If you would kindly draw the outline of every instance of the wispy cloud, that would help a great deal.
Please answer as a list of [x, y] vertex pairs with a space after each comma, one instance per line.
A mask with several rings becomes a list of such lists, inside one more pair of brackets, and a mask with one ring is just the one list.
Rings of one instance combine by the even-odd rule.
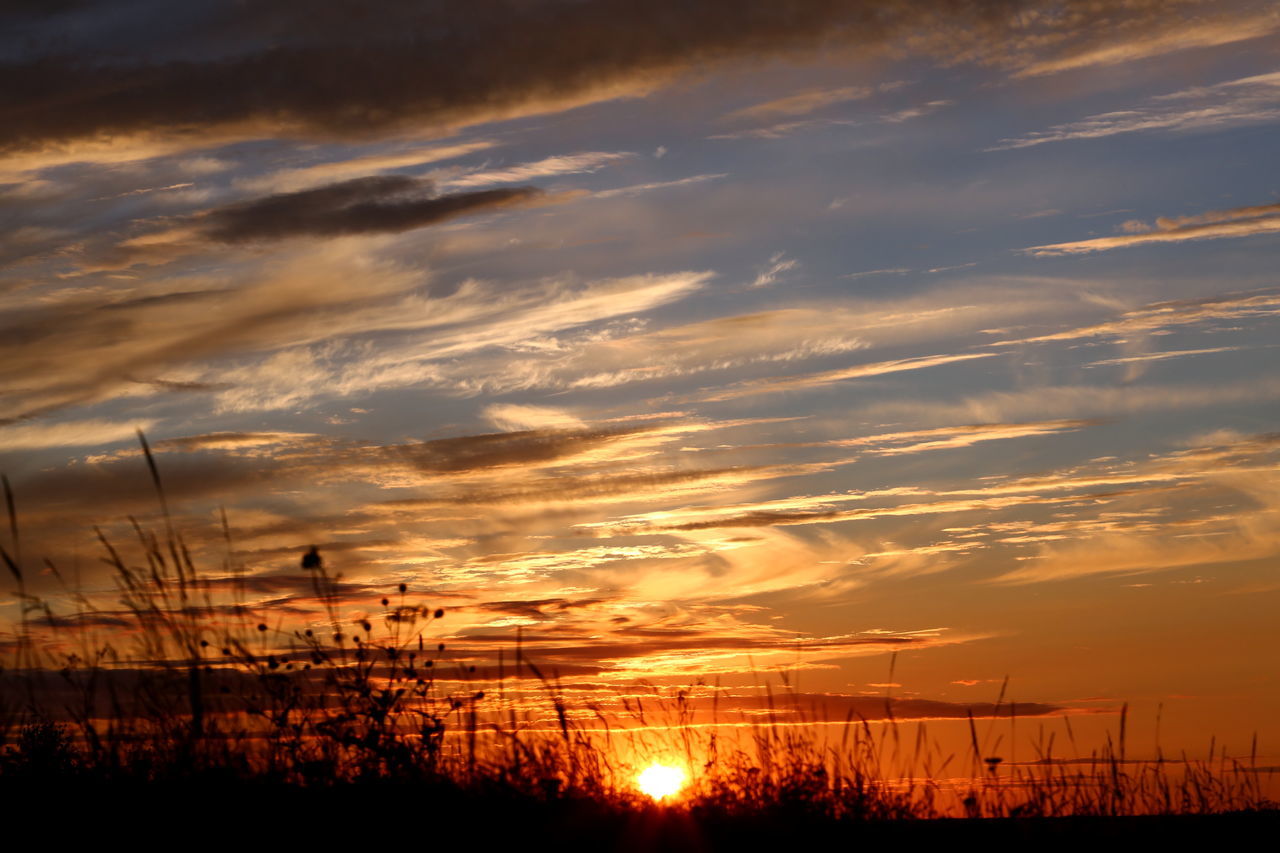
[[564, 409], [551, 407], [505, 403], [495, 403], [485, 407], [482, 414], [488, 421], [504, 431], [555, 428], [585, 428], [583, 421]]
[[1026, 77], [1040, 76], [1087, 68], [1120, 64], [1190, 49], [1214, 47], [1262, 37], [1280, 30], [1280, 15], [1273, 10], [1252, 14], [1247, 10], [1242, 14], [1234, 10], [1227, 10], [1220, 19], [1206, 19], [1198, 15], [1186, 20], [1172, 14], [1160, 25], [1145, 28], [1145, 32], [1124, 32], [1119, 38], [1103, 39], [1100, 43], [1088, 44], [1057, 57], [1032, 61], [1015, 72], [1015, 76]]
[[247, 191], [272, 193], [293, 192], [321, 184], [370, 175], [377, 172], [416, 167], [460, 157], [494, 148], [500, 144], [495, 140], [481, 139], [468, 141], [338, 159], [309, 166], [287, 169], [237, 181], [237, 186]]
[[709, 139], [718, 140], [753, 139], [780, 139], [804, 131], [875, 124], [898, 124], [929, 115], [941, 108], [953, 104], [951, 100], [940, 99], [897, 110], [856, 119], [815, 118], [777, 122], [758, 127], [727, 131], [708, 136]]
[[870, 97], [876, 90], [870, 87], [860, 86], [829, 89], [813, 89], [743, 108], [722, 116], [722, 121], [770, 121], [782, 116], [793, 116], [806, 115], [835, 104], [845, 103]]
[[441, 185], [451, 188], [470, 188], [497, 184], [521, 182], [539, 178], [594, 172], [612, 163], [631, 158], [636, 155], [628, 152], [584, 152], [570, 155], [559, 155], [532, 162], [503, 168], [470, 172], [442, 178]]
[[1159, 331], [1220, 320], [1263, 320], [1280, 315], [1280, 292], [1265, 290], [1260, 292], [1233, 294], [1186, 300], [1154, 303], [1124, 312], [1118, 316], [1102, 322], [1041, 335], [996, 341], [991, 346], [1003, 346], [1111, 337], [1115, 338], [1138, 334], [1148, 334]]
[[[1046, 290], [1031, 295], [1021, 283], [1014, 299], [1003, 286], [961, 286], [942, 297], [932, 290], [892, 299], [842, 298], [797, 304], [793, 297], [785, 307], [667, 326], [630, 320], [584, 330], [528, 337], [519, 345], [520, 359], [511, 359], [509, 353], [495, 352], [453, 367], [444, 364], [435, 381], [464, 393], [526, 391], [536, 389], [563, 391], [604, 389], [732, 371], [745, 372], [753, 366], [784, 365], [880, 347], [933, 346], [939, 341], [961, 340], [986, 327], [1043, 316], [1047, 306], [1062, 306], [1060, 298]], [[740, 391], [743, 381], [731, 376], [718, 390]], [[397, 363], [415, 355], [406, 351]]]
[[782, 274], [791, 270], [798, 266], [798, 260], [786, 258], [784, 252], [775, 252], [764, 266], [760, 267], [750, 286], [755, 287], [762, 287], [770, 285], [776, 282]]
[[718, 140], [757, 139], [781, 139], [802, 131], [814, 130], [837, 127], [851, 127], [861, 123], [855, 120], [815, 119], [783, 122], [761, 127], [730, 131], [709, 135], [707, 139]]
[[597, 191], [592, 194], [593, 198], [601, 199], [630, 196], [651, 191], [699, 184], [728, 177], [728, 173], [710, 173], [673, 180], [626, 186], [612, 189]]
[[1138, 221], [1128, 221], [1121, 226], [1126, 233], [1114, 236], [1031, 247], [1021, 251], [1038, 256], [1052, 256], [1090, 253], [1139, 245], [1173, 243], [1213, 239], [1238, 238], [1280, 232], [1280, 203], [1237, 208], [1181, 217], [1159, 217], [1153, 227]]
[[1090, 363], [1085, 367], [1092, 367], [1122, 365], [1159, 361], [1195, 355], [1209, 354], [1238, 351], [1244, 348], [1237, 346], [1206, 348], [1148, 353], [1138, 355], [1099, 360]]
[[1076, 419], [1025, 423], [991, 424], [977, 424], [888, 433], [831, 442], [834, 446], [868, 446], [870, 452], [882, 455], [898, 455], [953, 448], [969, 447], [979, 443], [1054, 434], [1077, 430], [1093, 425], [1094, 421]]
[[936, 99], [911, 107], [905, 108], [880, 116], [880, 121], [891, 124], [900, 123], [928, 115], [943, 107], [951, 105], [952, 101], [944, 99]]
[[[666, 418], [628, 421], [622, 424], [593, 424], [545, 426], [507, 432], [476, 434], [392, 446], [387, 452], [414, 468], [433, 474], [464, 474], [495, 469], [540, 467], [601, 462], [618, 458], [633, 458], [680, 437], [709, 430], [724, 429], [758, 423], [754, 421], [709, 422]], [[521, 407], [514, 413], [527, 419], [531, 413], [528, 407]], [[500, 415], [510, 417], [513, 413], [511, 408], [499, 409]], [[543, 410], [531, 414], [546, 417], [547, 411]]]
[[477, 191], [438, 196], [432, 194], [433, 185], [429, 182], [402, 176], [376, 176], [356, 179], [312, 189], [274, 195], [213, 210], [199, 218], [199, 229], [211, 240], [230, 243], [300, 236], [332, 236], [351, 234], [404, 231], [458, 217], [526, 202], [541, 195], [540, 191], [531, 187]]
[[909, 488], [882, 492], [818, 495], [754, 504], [740, 504], [709, 509], [701, 508], [627, 516], [617, 520], [581, 525], [581, 529], [605, 536], [632, 535], [646, 532], [710, 530], [724, 528], [748, 528], [824, 524], [889, 518], [986, 512], [1036, 504], [1057, 504], [1078, 500], [1077, 496], [1062, 496], [1027, 494], [893, 504], [886, 506], [846, 509], [834, 508], [842, 503], [913, 493]]
[[1054, 126], [1047, 130], [1004, 139], [986, 150], [992, 151], [1025, 148], [1053, 142], [1102, 138], [1127, 133], [1161, 131], [1200, 131], [1221, 129], [1249, 124], [1266, 123], [1280, 119], [1280, 72], [1272, 72], [1201, 87], [1191, 88], [1149, 99], [1145, 105], [1130, 109], [1097, 114], [1078, 121]]
[[[449, 361], [489, 350], [499, 353], [504, 374], [510, 368], [513, 349], [537, 353], [540, 342], [591, 324], [636, 315], [681, 300], [705, 286], [715, 276], [708, 272], [687, 271], [663, 275], [641, 275], [584, 283], [551, 279], [516, 288], [473, 282], [443, 300], [414, 295], [347, 316], [312, 341], [315, 345], [284, 350], [271, 358], [207, 371], [234, 386], [218, 395], [219, 405], [228, 411], [246, 411], [293, 406], [319, 395], [365, 394], [380, 389], [412, 387], [441, 387], [470, 395], [500, 385], [497, 378], [474, 374], [475, 364], [456, 362], [462, 373], [448, 367]], [[360, 347], [325, 346], [319, 340], [390, 330], [441, 329], [425, 344], [419, 337], [388, 344], [371, 353]]]
[[804, 375], [748, 380], [701, 397], [704, 401], [721, 401], [762, 394], [802, 390], [855, 379], [866, 378], [934, 367], [991, 357], [995, 353], [967, 353], [963, 354], [945, 354], [898, 359], [870, 363]]
[[[581, 282], [555, 279], [502, 286], [470, 280], [447, 295], [431, 296], [421, 290], [430, 279], [420, 268], [377, 259], [369, 245], [350, 237], [275, 256], [269, 264], [245, 270], [237, 286], [200, 277], [162, 280], [123, 299], [113, 292], [89, 291], [61, 302], [0, 315], [2, 326], [23, 331], [0, 336], [0, 393], [6, 394], [10, 416], [17, 417], [123, 394], [149, 394], [186, 387], [215, 392], [217, 405], [227, 411], [299, 405], [318, 394], [347, 394], [433, 383], [441, 377], [440, 362], [491, 347], [511, 346], [618, 316], [633, 316], [691, 295], [712, 277], [704, 271]], [[371, 353], [351, 343], [352, 339], [390, 332], [405, 334], [417, 329], [438, 329], [429, 346], [400, 340]], [[37, 372], [43, 381], [37, 386], [29, 380]]]
[[127, 422], [116, 422], [99, 419], [79, 421], [65, 421], [57, 423], [21, 423], [0, 426], [0, 451], [21, 451], [63, 447], [80, 447], [97, 446], [135, 440], [137, 429], [148, 430], [155, 422], [152, 418]]
[[98, 271], [167, 263], [183, 256], [230, 244], [259, 244], [288, 239], [400, 233], [456, 219], [526, 206], [551, 198], [535, 187], [499, 188], [439, 195], [432, 181], [400, 175], [366, 176], [322, 186], [239, 201], [186, 216], [161, 218], [162, 227], [128, 238], [105, 250], [88, 254], [80, 266], [85, 271]]
[[846, 274], [840, 277], [848, 279], [856, 279], [884, 275], [903, 275], [914, 271], [909, 268], [883, 268]]
[[1134, 387], [1101, 387], [1093, 385], [1053, 385], [1014, 391], [991, 391], [972, 394], [953, 401], [932, 400], [875, 403], [863, 411], [864, 416], [876, 418], [909, 418], [927, 422], [962, 422], [1011, 420], [1048, 416], [1064, 418], [1105, 417], [1163, 411], [1174, 411], [1260, 401], [1280, 393], [1280, 381], [1266, 378], [1225, 382], [1146, 385]]
[[[1168, 481], [1182, 483], [1183, 505], [1164, 519], [1149, 511], [1126, 514], [1115, 508], [1101, 524], [1065, 522], [1060, 534], [1028, 526], [1025, 542], [1040, 543], [1038, 553], [1020, 561], [1019, 567], [993, 578], [996, 583], [1013, 584], [1066, 580], [1098, 575], [1149, 573], [1207, 564], [1244, 562], [1275, 557], [1280, 551], [1280, 527], [1277, 523], [1280, 499], [1274, 485], [1279, 466], [1276, 435], [1233, 437], [1222, 444], [1194, 446], [1115, 471], [1109, 478], [1118, 483], [1125, 477], [1150, 482]], [[1213, 499], [1216, 512], [1206, 514], [1193, 499]], [[1105, 479], [1109, 476], [1080, 472], [1072, 478], [1081, 481]]]

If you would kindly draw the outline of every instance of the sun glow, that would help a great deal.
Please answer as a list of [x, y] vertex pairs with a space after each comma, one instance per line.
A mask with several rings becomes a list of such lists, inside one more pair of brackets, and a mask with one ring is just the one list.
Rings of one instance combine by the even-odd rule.
[[661, 800], [679, 792], [686, 782], [686, 774], [680, 768], [654, 763], [638, 774], [636, 778], [637, 785], [642, 792], [655, 800]]

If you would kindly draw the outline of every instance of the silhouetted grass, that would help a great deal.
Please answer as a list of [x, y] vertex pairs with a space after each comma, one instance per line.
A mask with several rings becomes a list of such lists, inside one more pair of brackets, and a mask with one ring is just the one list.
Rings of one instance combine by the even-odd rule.
[[[301, 559], [326, 614], [324, 629], [287, 630], [260, 620], [245, 603], [244, 570], [232, 557], [231, 532], [223, 517], [228, 557], [215, 575], [231, 582], [232, 602], [217, 601], [170, 518], [158, 469], [144, 439], [142, 445], [164, 518], [160, 534], [134, 523], [130, 555], [99, 532], [104, 558], [113, 571], [127, 617], [113, 632], [128, 642], [105, 642], [83, 627], [96, 612], [90, 598], [68, 589], [78, 610], [60, 615], [28, 592], [13, 495], [5, 481], [11, 549], [0, 549], [22, 605], [22, 619], [0, 679], [0, 795], [10, 798], [46, 789], [81, 793], [81, 801], [116, 802], [136, 795], [157, 803], [230, 791], [283, 803], [305, 791], [308, 803], [410, 803], [428, 795], [433, 809], [483, 821], [490, 812], [546, 827], [567, 820], [585, 837], [622, 839], [645, 815], [650, 832], [691, 832], [688, 820], [720, 839], [773, 837], [785, 826], [832, 827], [949, 818], [1039, 820], [1046, 827], [1107, 817], [1274, 814], [1255, 767], [1211, 748], [1209, 759], [1132, 762], [1126, 757], [1126, 713], [1120, 714], [1118, 734], [1084, 757], [1055, 755], [1053, 738], [1040, 739], [1034, 763], [1006, 764], [983, 748], [972, 717], [970, 755], [943, 755], [918, 726], [910, 744], [894, 719], [878, 724], [850, 717], [834, 739], [815, 726], [781, 724], [775, 708], [749, 725], [693, 724], [694, 713], [684, 693], [649, 701], [622, 698], [622, 711], [570, 706], [559, 686], [518, 645], [498, 662], [498, 677], [485, 682], [456, 671], [445, 677], [447, 647], [433, 638], [445, 611], [410, 599], [405, 584], [387, 592], [380, 617], [342, 622], [337, 585], [316, 548]], [[683, 765], [691, 774], [684, 793], [657, 808], [635, 789], [634, 773], [656, 756]], [[36, 642], [37, 626], [63, 640], [57, 653]]]

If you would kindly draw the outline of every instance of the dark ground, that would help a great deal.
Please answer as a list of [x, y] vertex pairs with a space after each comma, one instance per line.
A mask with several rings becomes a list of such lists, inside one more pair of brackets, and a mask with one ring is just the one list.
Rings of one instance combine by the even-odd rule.
[[293, 848], [361, 853], [383, 850], [481, 850], [702, 851], [769, 851], [773, 853], [807, 853], [808, 849], [896, 848], [911, 851], [935, 846], [1010, 851], [1026, 848], [1041, 850], [1183, 849], [1226, 845], [1274, 850], [1280, 827], [1280, 810], [1205, 816], [843, 821], [783, 809], [750, 816], [698, 813], [652, 806], [637, 810], [613, 809], [590, 800], [536, 800], [506, 796], [479, 796], [419, 786], [349, 786], [310, 790], [274, 785], [191, 786], [184, 784], [15, 785], [13, 779], [0, 782], [0, 816], [12, 831], [22, 826], [34, 831], [32, 847], [63, 848], [77, 842], [136, 850], [236, 848], [232, 853]]

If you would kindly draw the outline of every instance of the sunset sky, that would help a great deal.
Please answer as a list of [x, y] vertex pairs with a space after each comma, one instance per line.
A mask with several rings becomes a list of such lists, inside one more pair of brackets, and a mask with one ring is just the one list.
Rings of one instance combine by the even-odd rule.
[[[448, 609], [433, 631], [460, 661], [485, 666], [521, 632], [530, 655], [586, 697], [634, 683], [747, 685], [784, 667], [837, 718], [892, 689], [903, 717], [954, 717], [1008, 689], [1032, 714], [1130, 709], [1146, 733], [1162, 704], [1165, 747], [1203, 750], [1211, 734], [1243, 753], [1255, 729], [1269, 752], [1280, 752], [1277, 606], [1280, 602], [1280, 11], [1273, 2], [862, 0], [485, 0], [469, 3], [51, 1], [7, 4], [0, 35], [0, 466], [14, 487], [29, 591], [50, 603], [55, 625], [110, 634], [123, 619], [94, 525], [129, 553], [129, 518], [161, 525], [136, 429], [150, 440], [179, 527], [222, 601], [231, 563], [245, 567], [254, 610], [275, 630], [323, 622], [300, 556], [313, 543], [342, 583], [346, 619], [382, 613], [379, 600], [405, 582], [409, 599]], [[99, 609], [81, 618], [44, 558]], [[10, 643], [19, 601], [5, 584], [0, 609]], [[235, 552], [228, 558], [219, 515], [224, 507]]]

